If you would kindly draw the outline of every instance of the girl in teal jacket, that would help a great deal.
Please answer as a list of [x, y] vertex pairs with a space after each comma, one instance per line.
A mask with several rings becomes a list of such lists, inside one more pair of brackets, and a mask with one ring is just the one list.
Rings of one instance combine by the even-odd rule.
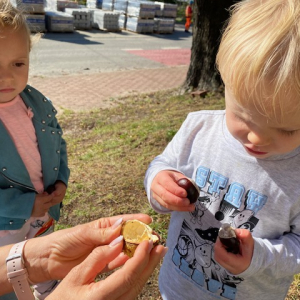
[[[20, 11], [11, 5], [10, 0], [0, 0], [0, 246], [15, 243], [52, 232], [54, 227], [54, 221], [59, 219], [61, 204], [66, 192], [69, 175], [69, 170], [67, 162], [66, 144], [62, 137], [62, 131], [56, 119], [56, 111], [51, 102], [34, 88], [27, 85], [29, 69], [29, 55], [31, 48], [30, 32], [26, 23], [26, 19]], [[58, 281], [49, 281], [33, 286], [36, 299], [45, 299], [57, 285]], [[4, 299], [16, 299], [12, 294]]]

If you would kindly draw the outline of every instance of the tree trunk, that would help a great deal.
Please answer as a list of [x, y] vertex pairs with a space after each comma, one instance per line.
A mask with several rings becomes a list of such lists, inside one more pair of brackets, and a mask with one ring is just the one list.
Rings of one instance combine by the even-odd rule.
[[191, 53], [191, 59], [186, 79], [183, 88], [186, 90], [192, 90], [199, 89], [197, 90], [215, 91], [221, 86], [221, 79], [219, 74], [216, 69], [215, 60], [219, 45], [222, 31], [229, 17], [229, 13], [228, 8], [237, 1], [231, 0], [195, 0], [193, 7], [193, 35]]

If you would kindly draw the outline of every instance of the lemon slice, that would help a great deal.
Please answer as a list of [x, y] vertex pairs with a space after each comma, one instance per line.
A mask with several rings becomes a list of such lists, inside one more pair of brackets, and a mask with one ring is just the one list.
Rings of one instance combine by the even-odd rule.
[[125, 222], [124, 222], [122, 226], [121, 233], [122, 234], [124, 239], [123, 252], [130, 257], [133, 257], [135, 250], [140, 243], [145, 240], [151, 240], [153, 241], [153, 245], [157, 245], [159, 243], [160, 239], [158, 235], [154, 233], [151, 227], [144, 223], [140, 221], [136, 220], [129, 220]]

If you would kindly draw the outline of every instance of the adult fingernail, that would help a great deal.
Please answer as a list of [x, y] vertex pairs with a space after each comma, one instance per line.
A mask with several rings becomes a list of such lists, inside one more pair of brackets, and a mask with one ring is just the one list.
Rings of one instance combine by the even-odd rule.
[[113, 240], [109, 245], [110, 247], [114, 247], [115, 246], [121, 242], [123, 241], [123, 237], [121, 234], [120, 236]]
[[118, 227], [123, 221], [123, 218], [118, 219], [112, 226], [112, 229], [114, 229]]
[[168, 250], [168, 249], [169, 248], [165, 247], [162, 252], [161, 254], [161, 258], [163, 258], [166, 254]]

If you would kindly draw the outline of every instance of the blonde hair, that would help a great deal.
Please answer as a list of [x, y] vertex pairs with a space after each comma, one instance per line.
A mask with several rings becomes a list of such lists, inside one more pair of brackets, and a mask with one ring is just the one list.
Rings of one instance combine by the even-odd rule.
[[217, 56], [217, 64], [222, 78], [225, 84], [231, 91], [237, 100], [242, 104], [246, 101], [250, 101], [254, 100], [255, 104], [262, 112], [268, 116], [270, 107], [274, 110], [275, 105], [280, 107], [281, 112], [285, 110], [287, 105], [291, 106], [291, 100], [298, 100], [297, 106], [300, 102], [300, 0], [244, 0], [231, 7], [231, 17], [223, 35]]
[[0, 34], [1, 36], [1, 31], [6, 28], [9, 28], [15, 30], [25, 30], [25, 32], [28, 36], [29, 44], [29, 49], [31, 49], [32, 45], [30, 33], [30, 30], [26, 22], [26, 18], [22, 11], [18, 9], [11, 4], [9, 0], [0, 0]]

